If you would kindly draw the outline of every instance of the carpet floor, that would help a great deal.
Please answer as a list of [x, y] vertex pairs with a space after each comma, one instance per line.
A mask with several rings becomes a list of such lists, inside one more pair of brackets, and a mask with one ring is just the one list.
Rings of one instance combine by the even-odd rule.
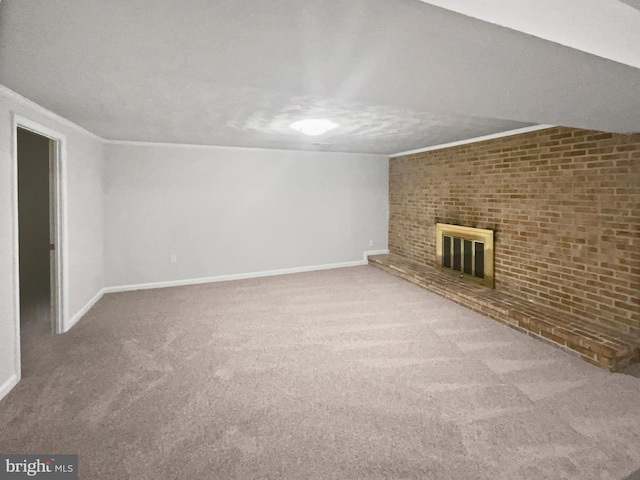
[[26, 335], [23, 339], [23, 380], [0, 404], [0, 453], [79, 453], [81, 479], [576, 479], [621, 480], [640, 469], [640, 379], [636, 372], [611, 374], [556, 349], [372, 267], [366, 266], [256, 279], [105, 295], [67, 335]]

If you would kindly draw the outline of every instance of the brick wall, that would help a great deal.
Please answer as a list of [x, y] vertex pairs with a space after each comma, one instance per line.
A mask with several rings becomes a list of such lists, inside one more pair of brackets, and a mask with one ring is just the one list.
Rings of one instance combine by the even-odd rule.
[[640, 337], [640, 135], [629, 136], [565, 128], [553, 128], [544, 130], [390, 159], [390, 214], [389, 233], [390, 251], [421, 263], [435, 264], [435, 223], [440, 222], [495, 230], [495, 271], [496, 289], [588, 319]]

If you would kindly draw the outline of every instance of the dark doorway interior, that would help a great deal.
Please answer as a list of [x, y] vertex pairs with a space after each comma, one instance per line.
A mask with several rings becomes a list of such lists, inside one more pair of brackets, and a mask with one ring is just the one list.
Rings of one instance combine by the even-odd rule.
[[50, 190], [50, 156], [52, 140], [27, 130], [18, 128], [17, 134], [18, 154], [18, 197], [19, 243], [20, 309], [21, 336], [32, 333], [52, 333], [51, 271], [50, 250], [51, 215]]

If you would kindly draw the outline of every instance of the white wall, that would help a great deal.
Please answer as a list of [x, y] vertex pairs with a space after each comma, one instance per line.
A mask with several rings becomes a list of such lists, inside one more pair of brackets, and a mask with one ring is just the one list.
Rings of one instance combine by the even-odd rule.
[[67, 161], [63, 168], [66, 187], [66, 210], [67, 234], [66, 259], [63, 268], [66, 278], [65, 312], [62, 321], [67, 328], [92, 298], [102, 290], [104, 284], [103, 243], [103, 210], [102, 206], [103, 146], [99, 139], [17, 95], [0, 85], [0, 399], [19, 378], [19, 365], [17, 361], [18, 317], [14, 302], [17, 287], [14, 281], [14, 233], [12, 207], [12, 180], [13, 172], [12, 117], [13, 113], [65, 135], [67, 142]]
[[[106, 285], [112, 287], [187, 280], [361, 261], [365, 250], [387, 249], [388, 189], [388, 159], [381, 156], [211, 147], [197, 147], [114, 143], [105, 145], [105, 265]], [[177, 255], [177, 263], [170, 264], [170, 255]]]
[[[108, 286], [122, 286], [272, 272], [278, 270], [346, 264], [361, 261], [365, 251], [387, 249], [388, 195], [388, 159], [381, 156], [230, 148], [105, 143], [101, 139], [0, 85], [0, 400], [20, 379], [18, 315], [15, 302], [17, 291], [14, 266], [15, 238], [12, 203], [13, 163], [12, 131], [14, 114], [66, 136], [66, 159], [63, 169], [66, 228], [63, 271], [65, 278], [63, 325], [67, 330], [79, 319]], [[177, 263], [169, 264], [169, 255], [177, 255]]]

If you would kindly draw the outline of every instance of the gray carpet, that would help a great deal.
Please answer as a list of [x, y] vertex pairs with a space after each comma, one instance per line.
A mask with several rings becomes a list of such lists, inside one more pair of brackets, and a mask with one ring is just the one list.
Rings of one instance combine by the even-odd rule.
[[0, 403], [0, 453], [79, 453], [81, 479], [463, 479], [622, 479], [640, 468], [640, 379], [630, 374], [611, 374], [370, 266], [343, 269], [222, 283], [106, 295], [70, 333], [60, 336], [31, 335], [24, 339], [23, 382]]

